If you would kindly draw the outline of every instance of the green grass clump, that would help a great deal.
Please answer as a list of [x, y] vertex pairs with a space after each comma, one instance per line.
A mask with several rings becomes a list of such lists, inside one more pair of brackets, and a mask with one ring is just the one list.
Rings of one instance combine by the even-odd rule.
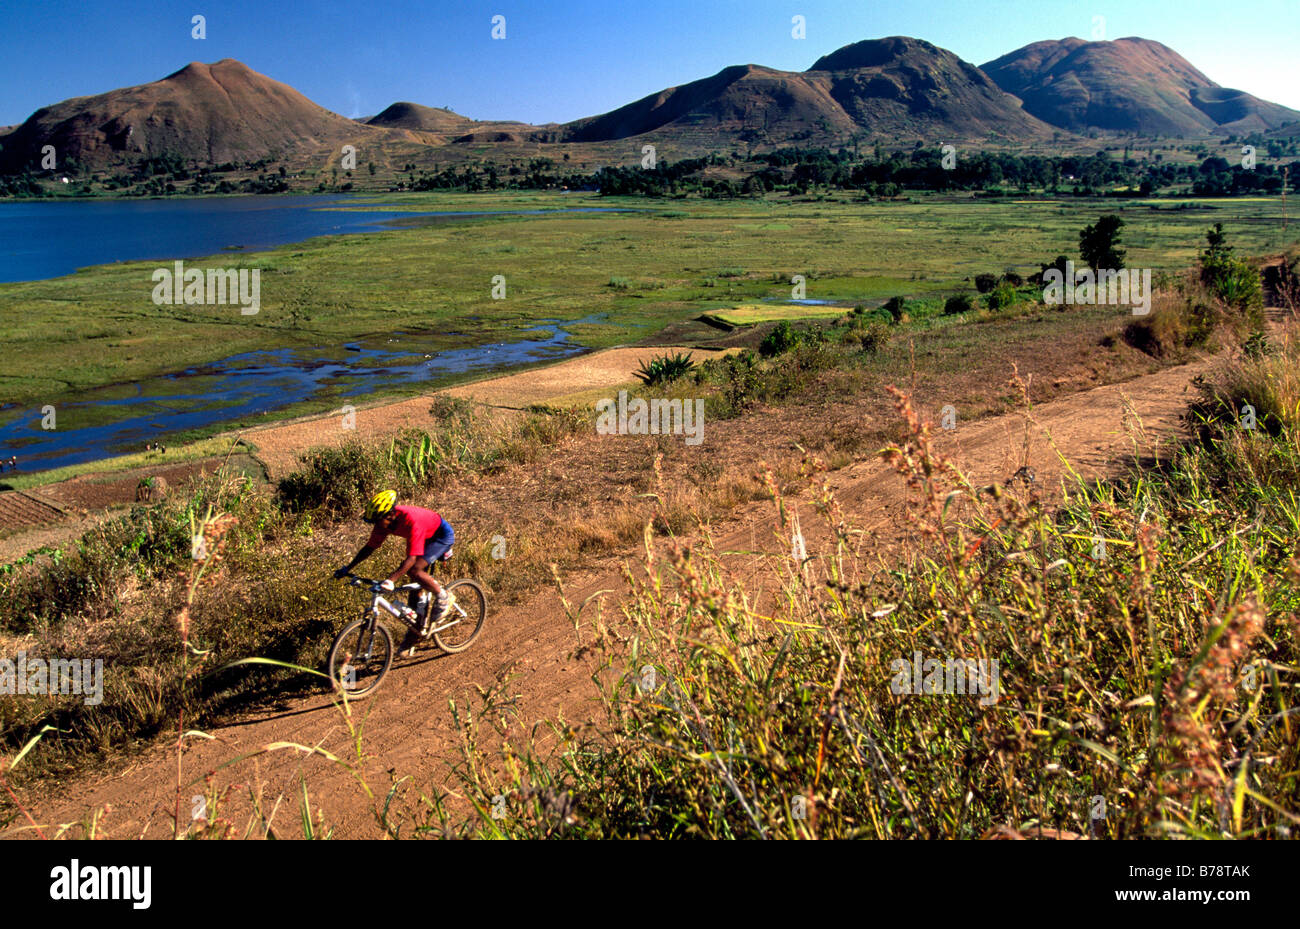
[[1209, 246], [1200, 257], [1200, 280], [1216, 298], [1232, 309], [1249, 315], [1255, 320], [1257, 329], [1262, 323], [1263, 291], [1259, 269], [1250, 261], [1232, 256], [1233, 247], [1226, 244], [1226, 237], [1220, 222], [1206, 234]]
[[994, 312], [1007, 309], [1019, 302], [1020, 296], [1013, 286], [1004, 281], [991, 288], [987, 294], [986, 301], [988, 309]]
[[858, 347], [865, 353], [874, 354], [889, 344], [892, 334], [889, 324], [874, 320], [863, 326], [854, 328], [845, 333], [844, 342], [848, 345]]
[[[1236, 438], [1239, 433], [1257, 429], [1276, 439], [1296, 439], [1300, 434], [1300, 353], [1293, 329], [1287, 329], [1275, 338], [1271, 346], [1266, 341], [1222, 367], [1213, 378], [1199, 381], [1199, 398], [1191, 406], [1189, 419], [1202, 438], [1219, 439], [1225, 433]], [[1254, 425], [1249, 424], [1253, 414]]]

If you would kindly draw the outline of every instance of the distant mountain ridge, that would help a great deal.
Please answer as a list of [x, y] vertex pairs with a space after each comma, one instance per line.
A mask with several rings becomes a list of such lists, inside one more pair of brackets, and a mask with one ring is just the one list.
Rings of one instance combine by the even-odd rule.
[[1051, 124], [1076, 133], [1095, 130], [1178, 136], [1195, 136], [1222, 132], [1231, 133], [1267, 132], [1300, 119], [1300, 112], [1214, 83], [1175, 51], [1155, 41], [1135, 37], [1089, 42], [1074, 37], [1033, 43], [980, 66], [1001, 89], [1022, 99], [1026, 111]]
[[651, 134], [667, 142], [689, 139], [695, 148], [721, 147], [741, 141], [763, 145], [843, 143], [846, 138], [1041, 141], [1061, 133], [1120, 132], [1201, 137], [1214, 133], [1265, 132], [1278, 137], [1296, 136], [1300, 112], [1216, 84], [1170, 48], [1140, 37], [1093, 43], [1074, 38], [1033, 43], [978, 67], [924, 40], [896, 36], [851, 43], [819, 59], [805, 71], [793, 73], [752, 64], [730, 66], [711, 76], [660, 91], [606, 113], [559, 125], [475, 120], [452, 111], [401, 100], [366, 120], [351, 120], [319, 106], [294, 89], [229, 58], [210, 64], [195, 62], [158, 81], [64, 101], [38, 110], [19, 126], [0, 128], [0, 174], [38, 170], [44, 146], [54, 145], [60, 165], [71, 159], [96, 169], [166, 155], [200, 163], [251, 162], [266, 158], [335, 158], [342, 144], [389, 146], [403, 157], [459, 144], [462, 158], [482, 157], [498, 144], [516, 156], [544, 143], [605, 144]]

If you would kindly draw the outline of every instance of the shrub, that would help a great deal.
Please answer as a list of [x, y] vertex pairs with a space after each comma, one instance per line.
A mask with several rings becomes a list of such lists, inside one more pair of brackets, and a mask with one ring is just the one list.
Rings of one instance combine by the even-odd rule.
[[888, 312], [893, 322], [900, 323], [905, 312], [906, 300], [900, 296], [893, 296], [884, 305], [883, 309]]
[[1118, 247], [1121, 242], [1120, 231], [1125, 224], [1118, 215], [1108, 214], [1100, 217], [1096, 224], [1086, 226], [1081, 232], [1079, 238], [1080, 253], [1082, 261], [1094, 270], [1105, 269], [1119, 270], [1124, 268], [1125, 250]]
[[957, 294], [948, 297], [944, 305], [944, 315], [953, 315], [968, 312], [974, 308], [974, 303], [971, 296], [967, 294]]
[[1135, 318], [1124, 326], [1122, 337], [1127, 344], [1153, 357], [1176, 357], [1188, 349], [1210, 347], [1215, 332], [1225, 322], [1223, 315], [1206, 295], [1194, 292], [1185, 294], [1160, 295], [1155, 298], [1150, 314]]
[[728, 412], [734, 415], [747, 409], [756, 402], [759, 382], [759, 373], [757, 369], [757, 359], [751, 351], [744, 351], [720, 360], [723, 378], [723, 392]]
[[169, 489], [167, 481], [161, 476], [152, 475], [140, 479], [137, 485], [135, 496], [136, 502], [149, 503], [155, 503], [165, 498]]
[[890, 325], [876, 320], [864, 327], [851, 330], [846, 336], [846, 343], [856, 343], [864, 353], [875, 354], [888, 344], [892, 335]]
[[1018, 294], [1015, 288], [1005, 281], [998, 284], [987, 296], [987, 305], [990, 310], [995, 311], [1006, 309], [1014, 305], [1018, 300]]
[[760, 345], [759, 352], [763, 357], [768, 358], [783, 354], [798, 346], [802, 340], [800, 335], [787, 320], [783, 320], [769, 332]]
[[1070, 259], [1065, 255], [1058, 255], [1051, 263], [1040, 265], [1040, 271], [1031, 277], [1031, 282], [1037, 284], [1042, 284], [1047, 271], [1055, 269], [1060, 275], [1063, 282], [1067, 272], [1067, 263]]
[[1280, 263], [1265, 266], [1263, 274], [1263, 282], [1266, 287], [1276, 292], [1280, 303], [1294, 311], [1300, 311], [1300, 255], [1287, 261], [1285, 257]]
[[993, 289], [997, 283], [998, 279], [996, 275], [989, 273], [982, 273], [976, 275], [974, 279], [974, 283], [978, 293], [983, 294], [987, 293]]
[[436, 394], [429, 409], [430, 415], [440, 423], [448, 425], [466, 425], [472, 420], [474, 413], [473, 404], [467, 399], [446, 394]]
[[357, 513], [363, 509], [366, 501], [386, 482], [389, 473], [385, 457], [381, 452], [354, 441], [338, 447], [314, 449], [301, 457], [303, 467], [282, 479], [278, 490], [280, 502], [288, 511], [297, 512], [321, 508], [331, 516]]

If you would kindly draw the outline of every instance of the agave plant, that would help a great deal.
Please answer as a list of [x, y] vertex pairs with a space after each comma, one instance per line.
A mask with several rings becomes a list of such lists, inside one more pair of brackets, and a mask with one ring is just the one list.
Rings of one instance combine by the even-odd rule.
[[696, 365], [691, 356], [683, 351], [672, 355], [666, 354], [652, 359], [648, 362], [644, 361], [634, 375], [648, 386], [654, 386], [675, 380], [691, 372]]
[[390, 464], [413, 485], [421, 485], [425, 483], [443, 457], [443, 450], [431, 434], [412, 429], [390, 443], [389, 456]]

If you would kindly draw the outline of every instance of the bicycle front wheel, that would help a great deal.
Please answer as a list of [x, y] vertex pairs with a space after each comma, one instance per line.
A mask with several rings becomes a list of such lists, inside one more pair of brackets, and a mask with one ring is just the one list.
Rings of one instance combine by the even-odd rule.
[[367, 696], [377, 688], [390, 668], [394, 657], [394, 651], [391, 633], [382, 623], [363, 617], [347, 626], [336, 638], [330, 650], [328, 661], [328, 675], [335, 689], [352, 698]]
[[456, 601], [450, 615], [440, 623], [455, 623], [433, 633], [433, 639], [444, 652], [453, 653], [465, 650], [474, 642], [482, 630], [485, 621], [487, 608], [486, 595], [481, 585], [472, 580], [465, 579], [449, 584], [447, 589], [454, 594]]

